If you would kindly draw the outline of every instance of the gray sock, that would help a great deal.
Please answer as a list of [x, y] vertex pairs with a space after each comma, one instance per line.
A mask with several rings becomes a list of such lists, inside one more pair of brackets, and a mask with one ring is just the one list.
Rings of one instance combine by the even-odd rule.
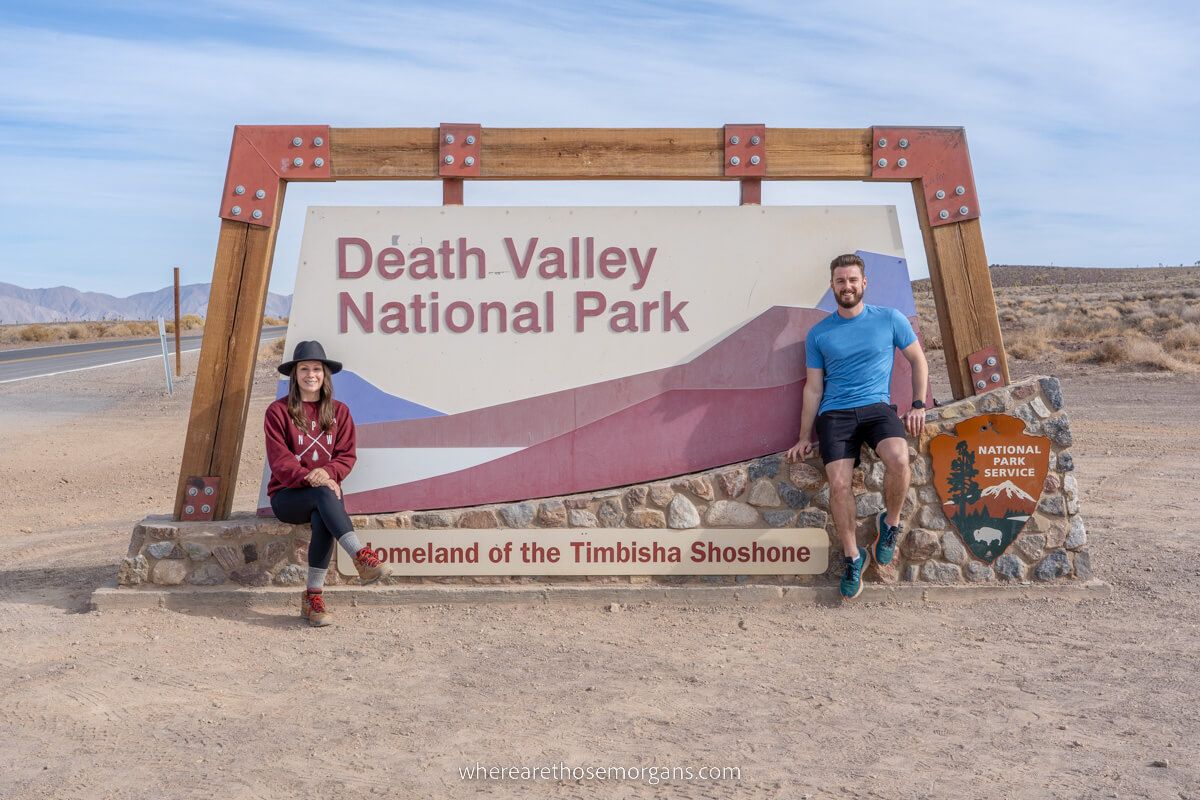
[[341, 536], [338, 541], [341, 546], [346, 552], [352, 556], [356, 555], [362, 548], [363, 546], [357, 537], [354, 531], [349, 531]]
[[310, 590], [322, 589], [326, 578], [327, 568], [317, 568], [309, 566], [308, 575], [306, 588]]

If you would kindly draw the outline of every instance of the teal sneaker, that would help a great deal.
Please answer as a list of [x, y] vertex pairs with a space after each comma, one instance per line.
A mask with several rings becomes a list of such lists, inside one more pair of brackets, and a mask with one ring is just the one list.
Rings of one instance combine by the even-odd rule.
[[877, 563], [884, 566], [890, 564], [894, 556], [898, 537], [901, 532], [901, 525], [890, 526], [885, 522], [886, 512], [877, 515], [877, 527], [878, 535], [875, 546], [874, 553]]
[[863, 571], [867, 568], [870, 556], [866, 548], [859, 547], [859, 558], [852, 560], [845, 557], [845, 572], [840, 583], [840, 591], [845, 599], [856, 599], [863, 589], [862, 578]]

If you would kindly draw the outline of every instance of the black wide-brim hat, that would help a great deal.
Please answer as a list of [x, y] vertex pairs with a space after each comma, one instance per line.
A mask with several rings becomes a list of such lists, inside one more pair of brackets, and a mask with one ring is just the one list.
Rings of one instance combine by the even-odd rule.
[[291, 376], [296, 364], [303, 361], [319, 361], [323, 363], [330, 374], [335, 374], [341, 371], [343, 364], [340, 362], [327, 359], [323, 346], [317, 341], [302, 341], [297, 344], [293, 353], [292, 359], [279, 365], [278, 370], [282, 375]]

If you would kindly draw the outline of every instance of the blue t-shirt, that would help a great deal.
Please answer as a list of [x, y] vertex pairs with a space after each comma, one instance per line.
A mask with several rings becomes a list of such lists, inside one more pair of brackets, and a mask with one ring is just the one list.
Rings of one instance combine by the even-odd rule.
[[806, 366], [824, 370], [824, 393], [817, 414], [832, 410], [855, 408], [882, 402], [890, 403], [890, 387], [895, 348], [905, 349], [917, 339], [909, 320], [896, 309], [865, 304], [863, 311], [855, 317], [847, 319], [835, 312], [817, 324], [809, 331], [806, 341]]

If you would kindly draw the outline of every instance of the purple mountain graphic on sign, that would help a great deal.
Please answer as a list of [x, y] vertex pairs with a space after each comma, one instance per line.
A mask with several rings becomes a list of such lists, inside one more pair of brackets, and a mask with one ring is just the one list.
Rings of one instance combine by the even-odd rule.
[[[864, 302], [876, 305], [894, 307], [907, 317], [916, 317], [915, 302], [912, 295], [910, 279], [905, 259], [866, 251], [856, 251], [857, 255], [862, 258], [866, 266], [867, 288], [864, 294]], [[831, 290], [827, 290], [817, 305], [817, 309], [833, 313], [838, 307]]]
[[[334, 397], [348, 405], [356, 425], [360, 425], [390, 421], [412, 420], [431, 417], [442, 416], [441, 412], [383, 391], [352, 371], [344, 370], [333, 376]], [[277, 399], [287, 395], [288, 380], [279, 380], [277, 390]]]

